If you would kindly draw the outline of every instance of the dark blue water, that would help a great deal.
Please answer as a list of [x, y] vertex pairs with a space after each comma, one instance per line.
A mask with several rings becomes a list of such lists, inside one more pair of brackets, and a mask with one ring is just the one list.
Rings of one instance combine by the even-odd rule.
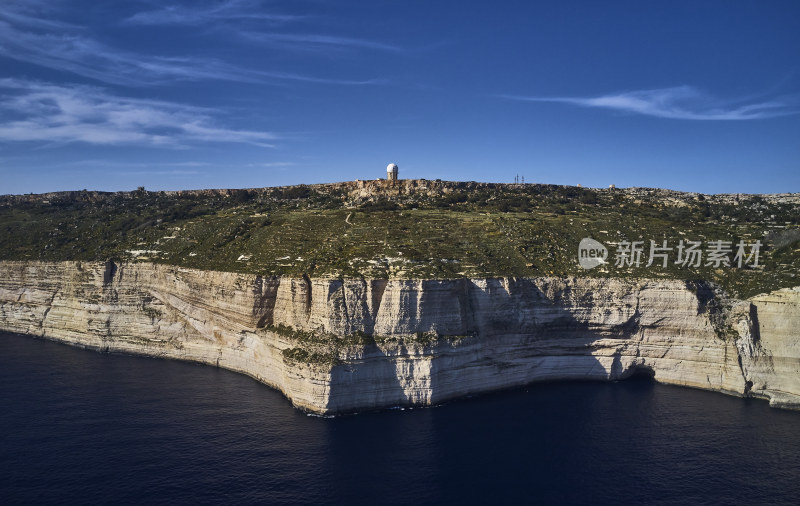
[[246, 377], [208, 366], [91, 352], [28, 337], [0, 335], [0, 503], [164, 503], [477, 503], [601, 503], [752, 504], [800, 502], [800, 413], [770, 409], [764, 402], [634, 380], [617, 383], [554, 383], [458, 401], [431, 409], [391, 410], [327, 419], [311, 417], [295, 410], [279, 393]]

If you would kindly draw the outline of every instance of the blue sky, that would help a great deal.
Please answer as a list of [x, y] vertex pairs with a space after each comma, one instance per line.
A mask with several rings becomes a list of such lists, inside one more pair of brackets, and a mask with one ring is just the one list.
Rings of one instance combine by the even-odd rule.
[[402, 178], [512, 182], [518, 173], [528, 182], [661, 187], [700, 192], [800, 192], [800, 1], [583, 1], [533, 2], [273, 0], [160, 1], [4, 0], [0, 12], [0, 194], [82, 189], [106, 190], [258, 187], [383, 177], [386, 164], [396, 161]]

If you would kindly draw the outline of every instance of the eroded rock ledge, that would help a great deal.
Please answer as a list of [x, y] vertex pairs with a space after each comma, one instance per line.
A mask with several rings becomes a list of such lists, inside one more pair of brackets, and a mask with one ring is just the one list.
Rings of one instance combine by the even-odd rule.
[[402, 405], [428, 405], [464, 395], [553, 379], [621, 379], [641, 371], [661, 382], [768, 399], [772, 406], [800, 409], [800, 288], [781, 290], [744, 301], [726, 300], [705, 284], [658, 280], [520, 278], [437, 280], [391, 280], [272, 278], [143, 263], [19, 262], [0, 262], [0, 327], [2, 331], [40, 336], [92, 349], [197, 361], [245, 373], [282, 391], [297, 407], [316, 413], [329, 414]]

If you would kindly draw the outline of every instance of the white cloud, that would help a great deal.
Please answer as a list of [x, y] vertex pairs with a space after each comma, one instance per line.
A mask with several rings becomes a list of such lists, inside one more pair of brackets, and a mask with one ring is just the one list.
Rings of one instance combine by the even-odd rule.
[[285, 33], [243, 32], [242, 35], [246, 38], [258, 42], [297, 49], [314, 50], [336, 48], [357, 48], [393, 52], [403, 52], [401, 48], [391, 45], [365, 39], [337, 36], [314, 34], [297, 34]]
[[243, 0], [229, 0], [209, 5], [199, 5], [195, 2], [189, 6], [173, 5], [150, 11], [145, 11], [137, 13], [127, 19], [125, 23], [144, 25], [196, 25], [224, 21], [256, 21], [272, 23], [282, 23], [297, 20], [303, 18], [299, 16], [259, 11], [262, 2]]
[[572, 97], [555, 97], [501, 96], [509, 99], [534, 102], [564, 103], [578, 106], [608, 109], [662, 118], [689, 120], [750, 120], [771, 118], [796, 114], [800, 111], [796, 106], [796, 101], [787, 99], [776, 101], [755, 102], [739, 100], [721, 101], [705, 94], [690, 86], [682, 86], [670, 88], [634, 91], [588, 98]]
[[365, 85], [384, 84], [382, 79], [357, 80], [328, 78], [285, 72], [246, 68], [211, 58], [193, 56], [179, 57], [148, 55], [117, 48], [94, 39], [81, 27], [56, 21], [40, 15], [22, 4], [12, 4], [0, 13], [0, 56], [60, 71], [64, 71], [106, 83], [127, 86], [140, 86], [157, 85], [183, 81], [215, 80], [274, 84], [292, 82], [345, 85]]
[[276, 136], [270, 132], [228, 129], [217, 125], [213, 115], [217, 111], [164, 101], [125, 98], [108, 94], [105, 90], [95, 87], [58, 85], [15, 79], [0, 79], [0, 117], [7, 118], [0, 122], [0, 141], [29, 141], [55, 143], [70, 143], [77, 142], [106, 145], [139, 145], [179, 147], [198, 142], [217, 142], [242, 143], [271, 148]]
[[[206, 162], [189, 161], [181, 162], [163, 162], [159, 161], [145, 162], [130, 162], [106, 159], [86, 159], [60, 163], [59, 166], [72, 166], [89, 167], [108, 168], [108, 167], [133, 169], [138, 168], [166, 167], [187, 168], [192, 168], [209, 167], [213, 164]], [[192, 173], [202, 173], [198, 171], [186, 171]]]
[[196, 176], [206, 174], [203, 172], [198, 171], [176, 170], [143, 170], [139, 171], [119, 171], [114, 173], [118, 175], [133, 176], [169, 176], [173, 177]]
[[12, 3], [4, 6], [4, 10], [0, 11], [0, 19], [13, 24], [31, 29], [70, 30], [80, 30], [80, 26], [55, 20], [47, 19], [37, 15], [37, 12], [42, 10], [40, 4], [38, 7], [34, 1], [29, 4], [16, 4]]
[[295, 162], [264, 162], [262, 163], [249, 163], [244, 165], [245, 167], [252, 168], [276, 168], [280, 170], [285, 170], [290, 167], [297, 165]]
[[[137, 13], [126, 20], [125, 24], [154, 25], [184, 25], [188, 26], [209, 25], [219, 26], [220, 23], [237, 23], [238, 28], [243, 26], [254, 27], [254, 22], [278, 25], [304, 20], [305, 16], [299, 16], [266, 12], [259, 1], [237, 0], [230, 0], [209, 6], [187, 5], [173, 5], [155, 10]], [[403, 51], [399, 47], [366, 39], [350, 37], [309, 33], [276, 33], [272, 31], [257, 31], [245, 29], [235, 31], [249, 41], [291, 49], [310, 50], [320, 50], [354, 48], [396, 52]]]

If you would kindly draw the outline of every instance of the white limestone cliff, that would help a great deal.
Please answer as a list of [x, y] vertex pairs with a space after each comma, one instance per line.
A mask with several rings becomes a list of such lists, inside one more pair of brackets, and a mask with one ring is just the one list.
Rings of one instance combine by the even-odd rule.
[[[329, 414], [402, 405], [429, 405], [460, 396], [546, 380], [563, 379], [621, 379], [637, 373], [651, 374], [657, 381], [770, 400], [771, 405], [800, 409], [800, 289], [781, 290], [745, 301], [725, 301], [707, 285], [665, 280], [512, 278], [440, 280], [388, 280], [277, 278], [189, 269], [148, 263], [14, 262], [0, 262], [0, 330], [43, 337], [93, 349], [203, 362], [241, 372], [281, 390], [296, 406], [312, 412]], [[307, 359], [287, 352], [297, 349], [332, 354], [332, 360]]]

